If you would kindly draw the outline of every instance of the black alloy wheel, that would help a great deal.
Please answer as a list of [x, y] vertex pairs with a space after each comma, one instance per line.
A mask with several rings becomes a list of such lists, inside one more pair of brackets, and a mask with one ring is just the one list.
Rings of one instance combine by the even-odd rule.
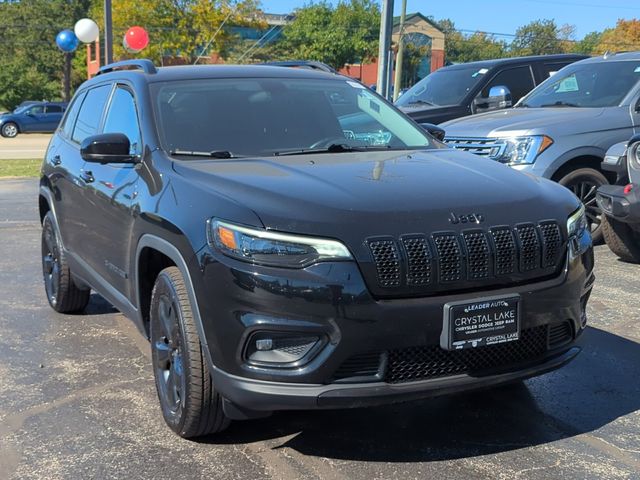
[[195, 321], [186, 283], [179, 269], [173, 265], [161, 271], [156, 279], [152, 294], [149, 316], [150, 320], [150, 335], [155, 382], [163, 416], [168, 426], [181, 437], [190, 438], [220, 432], [228, 426], [230, 421], [225, 415], [222, 406], [222, 398], [215, 390]]
[[48, 212], [44, 217], [42, 230], [41, 249], [42, 268], [46, 295], [50, 305], [55, 311], [62, 313], [72, 313], [84, 310], [90, 299], [90, 289], [78, 287], [74, 281], [63, 250], [55, 224], [55, 219], [52, 213]]

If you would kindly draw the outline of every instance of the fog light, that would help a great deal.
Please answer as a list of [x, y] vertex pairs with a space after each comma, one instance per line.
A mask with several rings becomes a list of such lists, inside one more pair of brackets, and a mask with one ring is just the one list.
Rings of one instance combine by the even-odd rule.
[[306, 357], [321, 344], [319, 336], [301, 334], [278, 332], [257, 332], [252, 335], [247, 342], [245, 350], [245, 357], [249, 363], [257, 365], [286, 366], [298, 362]]

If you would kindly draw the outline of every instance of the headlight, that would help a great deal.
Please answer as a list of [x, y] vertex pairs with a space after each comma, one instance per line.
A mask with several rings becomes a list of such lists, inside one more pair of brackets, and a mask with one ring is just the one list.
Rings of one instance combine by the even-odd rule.
[[529, 164], [534, 163], [538, 155], [548, 148], [554, 142], [551, 138], [545, 135], [537, 136], [507, 137], [496, 138], [495, 145], [488, 156], [493, 159], [510, 165]]
[[334, 240], [287, 234], [235, 225], [212, 218], [208, 223], [208, 242], [227, 255], [248, 262], [271, 266], [291, 268], [302, 268], [321, 261], [340, 261], [353, 259], [350, 252], [342, 243]]
[[640, 140], [628, 146], [627, 151], [627, 160], [629, 167], [635, 170], [640, 170]]
[[588, 224], [584, 205], [582, 205], [567, 219], [567, 229], [569, 238], [578, 237], [582, 234], [583, 231], [588, 229]]

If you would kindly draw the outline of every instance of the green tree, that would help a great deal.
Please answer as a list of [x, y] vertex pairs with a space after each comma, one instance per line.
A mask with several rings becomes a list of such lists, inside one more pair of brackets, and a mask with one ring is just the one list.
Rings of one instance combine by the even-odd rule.
[[[229, 26], [259, 26], [263, 24], [258, 17], [258, 4], [256, 0], [157, 0], [152, 2], [135, 0], [119, 0], [113, 3], [114, 58], [121, 59], [136, 57], [150, 58], [160, 64], [164, 63], [165, 58], [171, 62], [178, 58], [187, 63], [192, 63], [197, 57], [217, 53], [223, 57], [237, 40]], [[122, 40], [127, 29], [136, 25], [141, 26], [147, 30], [150, 39], [149, 46], [139, 53], [125, 51]], [[99, 19], [99, 24], [102, 29], [102, 1], [96, 1], [92, 9], [93, 18]]]
[[572, 48], [572, 52], [577, 53], [587, 54], [588, 55], [596, 53], [596, 50], [601, 41], [603, 33], [594, 31], [586, 35], [582, 40], [575, 42]]
[[[64, 55], [55, 45], [55, 37], [59, 31], [66, 28], [73, 29], [76, 20], [86, 16], [91, 0], [22, 0], [13, 2], [0, 2], [0, 43], [3, 47], [0, 51], [0, 105], [10, 109], [23, 100], [34, 99], [62, 99], [62, 86]], [[82, 45], [74, 55], [83, 56]]]
[[338, 69], [346, 64], [369, 60], [377, 56], [380, 19], [380, 12], [377, 4], [372, 0], [351, 0], [339, 2], [336, 6], [324, 1], [297, 9], [294, 13], [295, 19], [283, 29], [283, 38], [273, 47], [277, 57], [285, 53], [290, 58], [322, 61]]
[[498, 58], [505, 56], [507, 51], [507, 43], [498, 39], [494, 36], [483, 32], [476, 32], [469, 35], [466, 35], [456, 29], [455, 24], [449, 19], [445, 19], [434, 22], [445, 35], [445, 62], [458, 63]]
[[564, 53], [571, 51], [573, 47], [573, 39], [575, 31], [575, 27], [570, 25], [557, 26], [554, 20], [536, 20], [517, 29], [515, 37], [511, 44], [511, 54], [520, 56]]

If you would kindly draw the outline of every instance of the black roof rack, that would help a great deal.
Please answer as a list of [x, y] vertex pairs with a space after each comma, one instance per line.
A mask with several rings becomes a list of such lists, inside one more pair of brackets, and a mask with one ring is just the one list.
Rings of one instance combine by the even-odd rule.
[[324, 63], [317, 61], [293, 60], [288, 61], [281, 61], [265, 62], [258, 65], [277, 66], [293, 68], [302, 68], [318, 70], [323, 71], [329, 73], [338, 73], [335, 69]]
[[[137, 69], [141, 70], [145, 73], [150, 74], [156, 74], [157, 70], [155, 66], [151, 60], [147, 59], [136, 59], [132, 60], [126, 60], [113, 63], [104, 66], [100, 68], [96, 75], [108, 73], [117, 70], [133, 69]], [[127, 68], [129, 67], [135, 67], [133, 68]]]

